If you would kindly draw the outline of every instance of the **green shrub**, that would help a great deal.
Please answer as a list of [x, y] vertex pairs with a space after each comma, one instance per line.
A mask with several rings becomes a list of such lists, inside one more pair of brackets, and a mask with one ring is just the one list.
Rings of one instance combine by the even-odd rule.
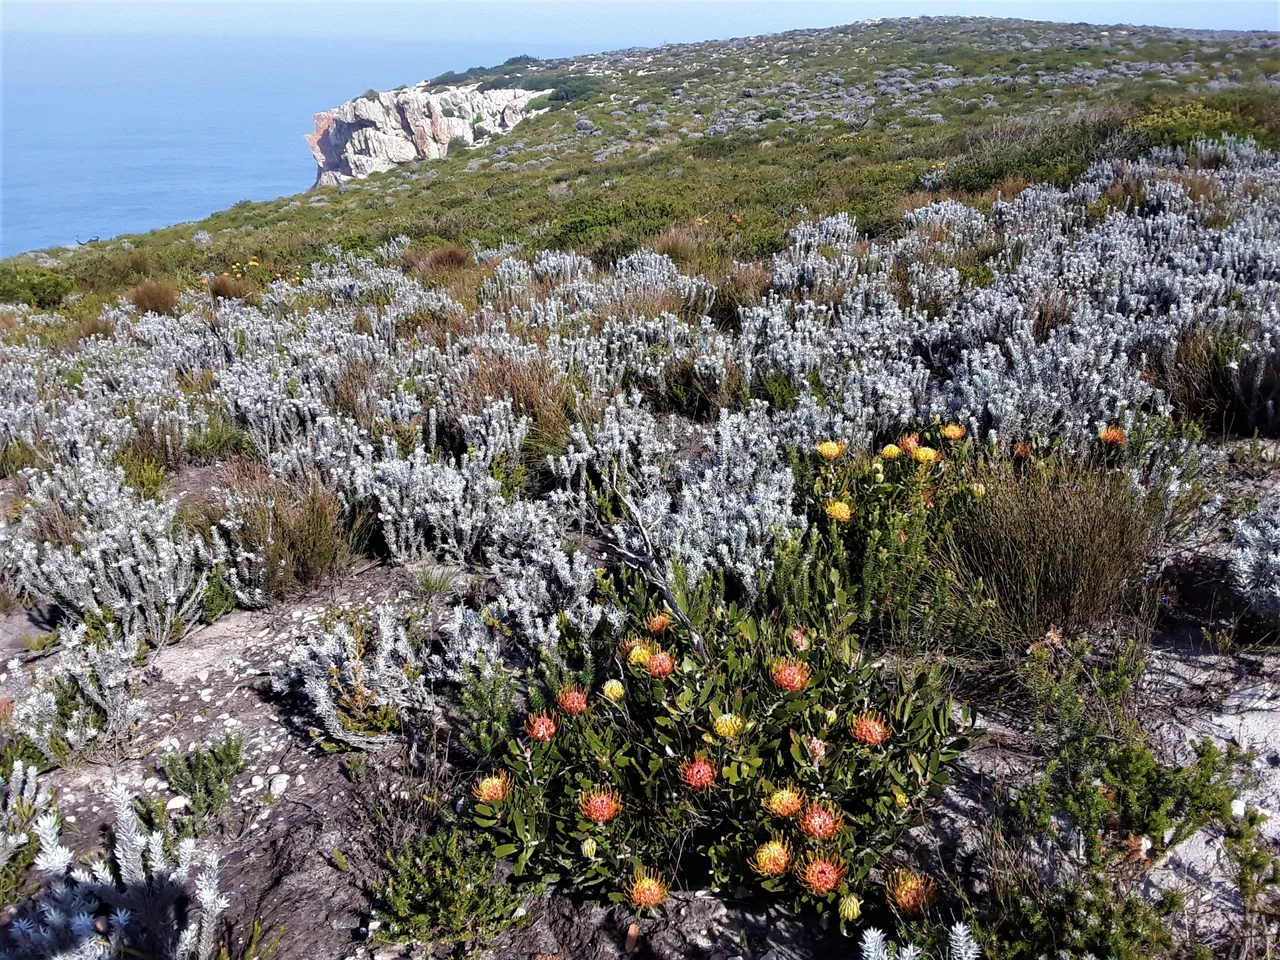
[[377, 937], [387, 943], [410, 939], [438, 946], [454, 946], [474, 942], [487, 946], [499, 935], [524, 923], [518, 911], [525, 897], [494, 878], [493, 857], [477, 849], [459, 829], [448, 829], [425, 836], [410, 837], [389, 851], [386, 864], [389, 875], [377, 894], [377, 914], [385, 925]]
[[158, 499], [166, 483], [166, 474], [163, 466], [150, 457], [139, 453], [131, 449], [126, 449], [115, 457], [117, 464], [123, 468], [125, 473], [124, 483], [137, 491], [142, 496], [149, 499]]
[[191, 434], [187, 442], [186, 455], [194, 465], [212, 465], [233, 456], [247, 452], [249, 445], [247, 436], [239, 427], [220, 412], [214, 412], [209, 418], [203, 428]]
[[465, 727], [460, 738], [461, 745], [473, 755], [492, 762], [497, 759], [508, 743], [513, 730], [513, 717], [515, 709], [515, 685], [509, 673], [500, 667], [485, 668], [472, 666], [469, 670], [459, 693], [459, 706]]
[[27, 304], [43, 310], [51, 310], [57, 308], [74, 287], [72, 279], [61, 272], [41, 267], [0, 266], [0, 303], [12, 303]]
[[243, 756], [243, 736], [228, 732], [222, 739], [207, 748], [198, 747], [184, 755], [174, 753], [165, 757], [160, 766], [172, 789], [188, 800], [187, 806], [177, 815], [177, 833], [181, 836], [197, 836], [205, 829], [211, 819], [219, 816], [226, 811], [229, 802], [231, 781], [247, 766]]
[[1130, 127], [1149, 144], [1160, 146], [1185, 146], [1195, 139], [1213, 139], [1225, 133], [1243, 135], [1254, 133], [1254, 126], [1248, 119], [1240, 117], [1230, 111], [1213, 107], [1197, 99], [1153, 108], [1135, 119]]
[[237, 602], [234, 590], [226, 581], [220, 567], [210, 573], [206, 582], [202, 607], [202, 621], [208, 624], [214, 623], [235, 609]]
[[23, 440], [17, 440], [0, 447], [0, 479], [6, 479], [17, 475], [20, 471], [36, 466], [39, 460], [35, 450]]
[[[975, 923], [995, 960], [1026, 960], [1047, 955], [1095, 955], [1127, 960], [1177, 957], [1181, 946], [1165, 922], [1181, 905], [1170, 893], [1154, 904], [1144, 901], [1140, 883], [1150, 865], [1166, 851], [1210, 824], [1231, 824], [1231, 803], [1249, 780], [1249, 755], [1231, 746], [1224, 751], [1207, 740], [1196, 745], [1196, 760], [1186, 765], [1168, 765], [1154, 755], [1137, 720], [1137, 686], [1144, 668], [1141, 649], [1131, 642], [1098, 652], [1084, 640], [1038, 644], [1022, 668], [1022, 681], [1036, 725], [1035, 745], [1050, 762], [1038, 780], [1015, 797], [1008, 816], [987, 830], [987, 855], [991, 864], [992, 898]], [[1037, 867], [1051, 850], [1057, 881], [1049, 884]]]

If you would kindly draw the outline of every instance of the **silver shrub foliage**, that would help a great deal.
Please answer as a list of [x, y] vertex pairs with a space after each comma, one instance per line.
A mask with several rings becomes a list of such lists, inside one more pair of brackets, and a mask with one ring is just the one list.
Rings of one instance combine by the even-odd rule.
[[1276, 505], [1263, 505], [1238, 521], [1229, 560], [1233, 586], [1253, 611], [1273, 624], [1280, 623], [1280, 517]]
[[[934, 416], [960, 420], [985, 444], [1052, 436], [1070, 447], [1091, 442], [1099, 427], [1167, 413], [1170, 403], [1143, 373], [1168, 369], [1185, 337], [1220, 329], [1242, 330], [1240, 357], [1228, 373], [1239, 401], [1273, 424], [1280, 346], [1280, 158], [1248, 141], [1226, 139], [1127, 163], [1097, 163], [1069, 190], [1033, 186], [984, 213], [947, 199], [909, 212], [896, 239], [870, 242], [846, 213], [794, 226], [790, 247], [772, 259], [770, 292], [726, 330], [706, 318], [715, 287], [653, 251], [640, 251], [601, 271], [579, 254], [504, 247], [476, 254], [488, 275], [474, 313], [398, 270], [399, 240], [369, 257], [334, 250], [299, 284], [273, 283], [256, 304], [222, 300], [212, 323], [198, 298], [184, 297], [178, 316], [140, 315], [126, 304], [103, 311], [114, 333], [89, 338], [74, 355], [48, 348], [36, 337], [0, 345], [0, 441], [26, 443], [40, 454], [21, 515], [0, 528], [0, 571], [19, 591], [83, 617], [113, 616], [112, 660], [95, 663], [71, 640], [63, 669], [82, 674], [83, 712], [65, 730], [51, 726], [47, 686], [34, 677], [20, 713], [48, 747], [114, 737], [130, 723], [128, 643], [168, 641], [197, 620], [207, 572], [218, 565], [245, 606], [262, 604], [263, 561], [236, 533], [243, 505], [224, 491], [225, 520], [204, 544], [177, 523], [179, 498], [141, 499], [109, 459], [142, 436], [177, 458], [217, 415], [242, 427], [263, 463], [287, 483], [322, 482], [347, 509], [372, 511], [394, 562], [449, 562], [482, 585], [430, 617], [428, 641], [407, 651], [395, 635], [357, 656], [343, 635], [306, 637], [292, 676], [311, 675], [317, 714], [327, 717], [321, 672], [377, 671], [385, 701], [411, 705], [424, 694], [395, 675], [407, 662], [425, 681], [455, 681], [468, 664], [556, 645], [564, 629], [614, 629], [618, 613], [592, 601], [596, 546], [628, 551], [668, 579], [722, 568], [750, 591], [766, 575], [772, 543], [803, 528], [786, 460], [788, 448], [837, 437], [862, 450]], [[508, 483], [531, 449], [531, 424], [501, 385], [481, 387], [477, 374], [496, 358], [518, 371], [559, 379], [574, 411], [566, 445], [545, 464], [549, 482], [531, 494]], [[775, 406], [751, 403], [703, 425], [660, 414], [652, 405], [673, 370], [688, 373], [709, 395], [741, 378], [789, 397]], [[1242, 528], [1235, 558], [1238, 583], [1269, 610], [1266, 544], [1276, 538], [1263, 517]], [[71, 543], [44, 543], [45, 521], [56, 513], [73, 518]], [[1136, 200], [1096, 216], [1096, 203], [1117, 184]], [[1171, 483], [1165, 450], [1134, 481]], [[620, 496], [627, 509], [607, 522], [593, 511], [599, 495]], [[211, 391], [189, 396], [174, 387], [181, 377], [209, 374]], [[451, 333], [433, 338], [416, 332], [423, 316], [448, 319]], [[25, 313], [33, 329], [53, 321]]]
[[[887, 939], [883, 932], [875, 928], [865, 928], [862, 933], [860, 944], [861, 960], [928, 960], [928, 956], [922, 948], [909, 944], [898, 945]], [[948, 951], [938, 960], [980, 960], [982, 954], [981, 947], [974, 938], [971, 930], [966, 924], [958, 922], [948, 929]]]
[[50, 803], [50, 794], [40, 786], [37, 768], [16, 759], [7, 780], [0, 778], [0, 869], [4, 868], [18, 852], [28, 847], [34, 838], [32, 832], [32, 823]]
[[375, 632], [363, 635], [344, 620], [304, 635], [290, 652], [288, 671], [274, 678], [273, 684], [278, 693], [301, 693], [323, 731], [335, 740], [359, 747], [367, 747], [392, 738], [390, 734], [363, 732], [344, 720], [344, 711], [350, 714], [352, 703], [369, 712], [386, 708], [403, 715], [405, 711], [430, 709], [434, 702], [426, 681], [437, 678], [424, 669], [426, 665], [417, 648], [410, 641], [404, 625], [393, 608], [383, 604], [374, 613]]
[[[142, 497], [124, 483], [124, 470], [88, 458], [55, 465], [52, 471], [28, 476], [30, 491], [20, 516], [12, 527], [0, 527], [0, 548], [12, 551], [19, 585], [24, 589], [82, 617], [113, 617], [125, 636], [144, 638], [155, 646], [174, 639], [198, 617], [206, 575], [201, 566], [197, 539], [176, 522], [178, 503], [175, 499], [153, 500]], [[39, 538], [42, 516], [58, 514], [72, 530], [73, 542], [55, 544]]]
[[121, 743], [127, 739], [145, 710], [145, 701], [136, 695], [136, 668], [140, 646], [137, 634], [123, 633], [110, 623], [90, 639], [88, 627], [82, 623], [59, 629], [59, 645], [54, 657], [29, 673], [14, 659], [7, 666], [19, 690], [13, 707], [12, 722], [16, 731], [26, 737], [52, 765], [82, 754], [91, 744], [104, 747]]
[[[138, 819], [133, 796], [121, 787], [112, 793], [115, 821], [110, 853], [82, 866], [75, 865], [74, 853], [61, 843], [58, 816], [50, 810], [39, 815], [33, 829], [41, 844], [35, 865], [45, 884], [34, 902], [11, 922], [0, 956], [4, 960], [106, 960], [111, 957], [145, 955], [164, 960], [213, 960], [220, 942], [219, 920], [230, 902], [219, 890], [217, 854], [211, 852], [198, 858], [194, 839], [182, 840], [172, 855], [166, 852], [163, 833], [146, 833]], [[95, 924], [95, 914], [108, 910], [106, 930], [100, 933]], [[195, 865], [202, 859], [203, 867], [193, 876]], [[189, 898], [196, 909], [184, 906]]]

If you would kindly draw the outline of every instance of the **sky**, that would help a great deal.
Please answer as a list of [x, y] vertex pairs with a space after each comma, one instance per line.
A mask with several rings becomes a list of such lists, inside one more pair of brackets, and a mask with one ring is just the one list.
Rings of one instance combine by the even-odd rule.
[[420, 0], [411, 3], [380, 0], [221, 0], [214, 2], [163, 0], [6, 0], [0, 4], [0, 28], [7, 32], [319, 37], [334, 38], [349, 36], [434, 40], [446, 36], [495, 42], [563, 43], [568, 38], [583, 51], [701, 39], [717, 39], [796, 28], [826, 26], [882, 16], [935, 15], [1001, 16], [1074, 22], [1123, 23], [1225, 29], [1280, 30], [1280, 0], [955, 0], [623, 0], [515, 0]]

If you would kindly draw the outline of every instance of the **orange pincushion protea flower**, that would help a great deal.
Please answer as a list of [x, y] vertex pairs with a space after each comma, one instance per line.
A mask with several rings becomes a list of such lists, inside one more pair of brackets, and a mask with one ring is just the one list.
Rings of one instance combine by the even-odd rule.
[[478, 780], [472, 787], [472, 793], [475, 799], [482, 803], [494, 805], [502, 802], [507, 798], [509, 791], [509, 778], [505, 771], [498, 774], [486, 776]]
[[800, 884], [811, 893], [818, 896], [826, 896], [835, 891], [847, 872], [846, 864], [827, 854], [811, 852], [804, 860], [797, 864], [796, 877]]
[[795, 692], [805, 688], [811, 676], [810, 668], [804, 663], [792, 658], [781, 658], [774, 661], [770, 669], [771, 678], [776, 687], [786, 692]]
[[579, 810], [582, 816], [598, 826], [606, 824], [618, 816], [622, 811], [623, 807], [621, 799], [618, 793], [610, 788], [600, 787], [593, 787], [583, 793], [579, 805]]
[[651, 653], [646, 665], [649, 675], [655, 678], [664, 678], [672, 674], [675, 669], [675, 659], [670, 653], [660, 650], [656, 650]]
[[661, 906], [666, 900], [669, 888], [659, 873], [649, 868], [637, 867], [634, 871], [630, 880], [626, 886], [625, 891], [632, 905], [639, 909], [651, 909]]
[[671, 618], [665, 614], [657, 614], [649, 618], [646, 625], [648, 630], [654, 634], [662, 634], [671, 626]]
[[1033, 453], [1033, 449], [1031, 443], [1026, 441], [1020, 441], [1014, 445], [1013, 450], [1014, 457], [1020, 459], [1030, 459]]
[[577, 687], [564, 687], [557, 693], [557, 704], [564, 713], [575, 716], [585, 712], [588, 705], [587, 691]]
[[1105, 444], [1113, 447], [1123, 445], [1127, 439], [1125, 430], [1119, 426], [1107, 426], [1100, 430], [1098, 435], [1100, 440]]
[[811, 803], [804, 811], [799, 820], [800, 829], [810, 839], [822, 841], [831, 839], [839, 832], [843, 825], [843, 815], [829, 805], [822, 803]]
[[925, 912], [936, 894], [936, 885], [930, 877], [904, 868], [899, 868], [892, 872], [886, 880], [886, 893], [888, 898], [903, 914], [914, 915]]
[[898, 442], [898, 446], [901, 450], [909, 455], [913, 453], [920, 445], [919, 436], [915, 433], [903, 435]]
[[941, 433], [944, 438], [950, 441], [957, 441], [963, 438], [966, 432], [965, 427], [958, 424], [947, 424], [942, 428]]
[[785, 818], [795, 816], [802, 808], [804, 804], [804, 792], [791, 786], [786, 786], [778, 789], [763, 799], [762, 804], [767, 811], [772, 815]]
[[684, 760], [681, 764], [679, 770], [681, 779], [689, 789], [696, 791], [705, 790], [713, 784], [716, 778], [716, 771], [714, 767], [705, 755], [699, 754], [693, 758]]
[[548, 742], [554, 737], [557, 730], [557, 725], [554, 719], [550, 714], [543, 712], [528, 717], [525, 724], [525, 731], [532, 740], [542, 743]]
[[830, 440], [817, 443], [815, 448], [818, 455], [827, 460], [832, 461], [842, 456], [846, 449], [846, 444], [842, 441], [833, 441]]
[[889, 739], [891, 731], [881, 715], [874, 713], [864, 713], [850, 720], [850, 732], [854, 739], [866, 746], [879, 746]]
[[784, 875], [791, 865], [793, 854], [792, 847], [783, 839], [773, 839], [761, 845], [748, 860], [748, 864], [753, 871], [764, 877], [774, 877]]

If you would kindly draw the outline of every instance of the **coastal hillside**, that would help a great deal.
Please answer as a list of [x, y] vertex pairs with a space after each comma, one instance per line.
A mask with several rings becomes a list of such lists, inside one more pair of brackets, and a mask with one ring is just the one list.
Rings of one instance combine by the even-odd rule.
[[526, 57], [362, 95], [314, 117], [315, 188], [148, 233], [19, 255], [0, 266], [0, 959], [375, 960], [434, 957], [959, 960], [1266, 958], [1280, 945], [1280, 35], [950, 18], [874, 21], [837, 28], [538, 62]]

